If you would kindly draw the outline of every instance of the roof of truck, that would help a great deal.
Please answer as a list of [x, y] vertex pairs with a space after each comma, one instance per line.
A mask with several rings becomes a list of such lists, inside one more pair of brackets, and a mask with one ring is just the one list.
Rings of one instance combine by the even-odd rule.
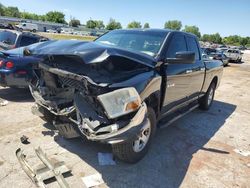
[[193, 37], [197, 37], [197, 36], [191, 33], [186, 32], [182, 31], [173, 30], [169, 29], [159, 29], [149, 28], [145, 29], [137, 28], [139, 29], [135, 28], [137, 29], [132, 28], [134, 29], [120, 29], [111, 31], [111, 32], [122, 31], [126, 32], [127, 31], [143, 32], [154, 33], [174, 33], [172, 32], [179, 33], [183, 33], [187, 35], [189, 35]]

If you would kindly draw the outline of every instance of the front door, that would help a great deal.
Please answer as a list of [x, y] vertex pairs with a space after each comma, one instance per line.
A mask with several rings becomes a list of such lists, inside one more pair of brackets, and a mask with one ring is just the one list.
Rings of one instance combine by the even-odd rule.
[[[163, 104], [163, 113], [167, 112], [173, 108], [187, 101], [190, 94], [190, 86], [192, 78], [191, 69], [192, 71], [192, 64], [169, 64], [165, 66], [166, 75], [166, 81], [165, 79], [166, 87], [165, 96]], [[177, 33], [179, 34], [174, 34], [171, 39], [169, 46], [167, 50], [166, 58], [174, 58], [176, 54], [176, 52], [187, 51], [188, 51], [185, 38], [183, 34], [181, 33]]]

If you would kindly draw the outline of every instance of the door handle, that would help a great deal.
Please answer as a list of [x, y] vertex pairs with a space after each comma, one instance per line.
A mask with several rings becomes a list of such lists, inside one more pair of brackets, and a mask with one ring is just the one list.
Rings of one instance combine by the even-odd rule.
[[186, 74], [192, 73], [194, 71], [190, 70], [186, 70]]

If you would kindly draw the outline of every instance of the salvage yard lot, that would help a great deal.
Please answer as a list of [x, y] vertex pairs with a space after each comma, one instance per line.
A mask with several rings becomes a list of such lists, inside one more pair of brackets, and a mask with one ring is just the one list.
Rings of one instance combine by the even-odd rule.
[[37, 33], [40, 35], [54, 40], [78, 40], [91, 41], [95, 39], [97, 37], [91, 36], [82, 36], [69, 34], [65, 34], [51, 33], [39, 32], [41, 33]]
[[[98, 152], [102, 152], [106, 153], [111, 152], [111, 147], [101, 144], [79, 139], [66, 140], [56, 134], [52, 126], [32, 114], [30, 109], [34, 101], [27, 90], [19, 90], [7, 88], [0, 88], [0, 97], [9, 101], [8, 105], [0, 108], [0, 146], [1, 150], [0, 155], [0, 187], [35, 187], [21, 168], [15, 155], [16, 148], [23, 148], [29, 162], [35, 166], [39, 162], [33, 149], [39, 146], [44, 150], [51, 159], [62, 161], [72, 170], [72, 176], [65, 178], [71, 187], [85, 187], [80, 178], [100, 172], [105, 183], [102, 187], [177, 187], [250, 187], [250, 89], [250, 53], [247, 51], [243, 58], [244, 63], [238, 64], [231, 63], [229, 66], [224, 68], [224, 73], [221, 84], [216, 93], [214, 104], [208, 112], [203, 112], [198, 109], [179, 120], [169, 127], [157, 132], [156, 136], [149, 152], [143, 160], [134, 165], [126, 164], [116, 160], [116, 166], [99, 166], [97, 156]], [[23, 134], [29, 137], [30, 144], [26, 145], [21, 144], [20, 138]], [[51, 183], [47, 187], [57, 187], [57, 183]]]

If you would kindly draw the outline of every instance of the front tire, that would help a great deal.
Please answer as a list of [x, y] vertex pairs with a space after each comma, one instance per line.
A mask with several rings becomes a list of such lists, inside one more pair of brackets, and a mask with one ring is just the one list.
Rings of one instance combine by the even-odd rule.
[[199, 102], [200, 104], [200, 108], [203, 110], [209, 110], [209, 109], [211, 106], [213, 102], [215, 92], [216, 86], [215, 82], [213, 81], [210, 85], [205, 95], [201, 98]]
[[143, 129], [136, 139], [126, 141], [123, 143], [116, 144], [112, 145], [113, 154], [119, 159], [125, 162], [130, 163], [135, 163], [139, 161], [145, 156], [149, 149], [149, 147], [152, 141], [156, 128], [156, 116], [154, 111], [152, 108], [148, 107], [147, 115], [149, 122], [149, 124], [143, 127]]

